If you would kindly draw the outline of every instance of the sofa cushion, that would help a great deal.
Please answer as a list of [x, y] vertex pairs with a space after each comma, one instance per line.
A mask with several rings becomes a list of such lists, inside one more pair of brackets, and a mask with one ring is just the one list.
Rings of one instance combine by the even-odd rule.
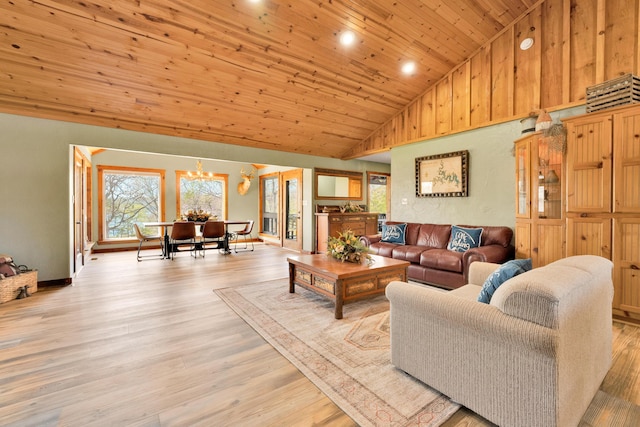
[[481, 286], [472, 284], [467, 284], [460, 287], [452, 290], [448, 292], [450, 296], [451, 295], [470, 301], [477, 301], [477, 299], [481, 289]]
[[451, 234], [451, 225], [447, 224], [421, 224], [418, 231], [416, 243], [417, 245], [436, 248], [446, 248]]
[[452, 251], [459, 252], [464, 252], [472, 248], [480, 246], [483, 228], [467, 228], [453, 225], [451, 229], [451, 236], [447, 248]]
[[490, 245], [499, 245], [506, 248], [510, 245], [513, 237], [513, 231], [510, 227], [500, 226], [489, 226], [467, 225], [460, 224], [457, 226], [468, 228], [483, 228], [481, 246]]
[[490, 275], [486, 280], [483, 285], [477, 300], [484, 303], [489, 304], [494, 293], [502, 284], [513, 277], [532, 269], [532, 259], [519, 259], [517, 260], [510, 260], [503, 264]]
[[386, 257], [391, 258], [393, 257], [393, 250], [400, 245], [391, 243], [381, 242], [372, 243], [369, 247], [370, 253], [377, 255]]
[[456, 252], [445, 249], [431, 249], [422, 252], [420, 256], [420, 265], [429, 268], [454, 272], [458, 273], [462, 273], [463, 259], [463, 252]]
[[386, 224], [382, 226], [382, 236], [381, 241], [388, 243], [405, 244], [405, 239], [407, 224], [403, 223], [404, 224]]
[[406, 261], [414, 263], [420, 263], [421, 255], [424, 251], [431, 249], [431, 248], [425, 246], [411, 245], [398, 245], [393, 248], [392, 254], [392, 258]]

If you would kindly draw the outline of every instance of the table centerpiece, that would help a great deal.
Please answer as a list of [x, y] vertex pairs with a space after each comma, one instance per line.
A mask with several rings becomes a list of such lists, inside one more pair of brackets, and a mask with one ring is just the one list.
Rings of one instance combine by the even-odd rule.
[[371, 264], [372, 258], [369, 253], [369, 249], [362, 243], [352, 230], [347, 230], [341, 233], [338, 233], [338, 237], [329, 236], [327, 245], [328, 255], [342, 262], [361, 263], [364, 259]]
[[201, 209], [193, 210], [194, 209], [190, 209], [184, 214], [183, 215], [183, 220], [191, 221], [196, 222], [204, 222], [210, 219], [211, 215], [209, 212], [206, 212]]

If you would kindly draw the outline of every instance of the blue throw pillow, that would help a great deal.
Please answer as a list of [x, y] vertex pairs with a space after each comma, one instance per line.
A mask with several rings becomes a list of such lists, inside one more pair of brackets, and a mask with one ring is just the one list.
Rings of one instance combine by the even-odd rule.
[[386, 224], [382, 226], [382, 235], [381, 242], [395, 243], [405, 245], [405, 239], [407, 223], [399, 224], [388, 225]]
[[483, 230], [482, 228], [465, 228], [453, 225], [451, 231], [451, 237], [446, 249], [457, 252], [464, 252], [472, 248], [479, 247], [481, 242], [481, 237]]
[[510, 260], [503, 264], [490, 275], [486, 280], [483, 285], [477, 300], [481, 302], [489, 304], [493, 295], [498, 288], [500, 286], [509, 279], [532, 269], [532, 259], [519, 259], [517, 260]]

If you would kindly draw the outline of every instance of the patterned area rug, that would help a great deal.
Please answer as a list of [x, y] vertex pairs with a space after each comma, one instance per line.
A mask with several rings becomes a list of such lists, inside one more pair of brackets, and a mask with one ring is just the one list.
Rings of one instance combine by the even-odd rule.
[[448, 398], [392, 366], [389, 359], [389, 302], [384, 296], [344, 305], [344, 319], [335, 320], [333, 303], [307, 290], [297, 287], [294, 294], [288, 293], [288, 280], [283, 279], [264, 283], [214, 290], [228, 305], [305, 375], [360, 426], [399, 426], [418, 425], [423, 427], [438, 426], [448, 419], [460, 406]]

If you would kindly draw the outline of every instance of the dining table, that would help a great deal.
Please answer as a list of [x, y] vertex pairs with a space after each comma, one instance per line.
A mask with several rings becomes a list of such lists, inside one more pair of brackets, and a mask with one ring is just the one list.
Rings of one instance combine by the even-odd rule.
[[[170, 259], [171, 255], [170, 250], [170, 239], [169, 230], [175, 221], [157, 221], [155, 222], [144, 222], [142, 226], [149, 227], [157, 227], [162, 228], [162, 232], [164, 241], [163, 250], [163, 255], [165, 259]], [[225, 228], [225, 233], [223, 243], [222, 253], [226, 255], [231, 253], [229, 242], [229, 238], [231, 234], [229, 231], [229, 226], [238, 225], [245, 225], [250, 222], [247, 220], [224, 220]], [[205, 221], [196, 221], [193, 223], [197, 226], [205, 225]]]

